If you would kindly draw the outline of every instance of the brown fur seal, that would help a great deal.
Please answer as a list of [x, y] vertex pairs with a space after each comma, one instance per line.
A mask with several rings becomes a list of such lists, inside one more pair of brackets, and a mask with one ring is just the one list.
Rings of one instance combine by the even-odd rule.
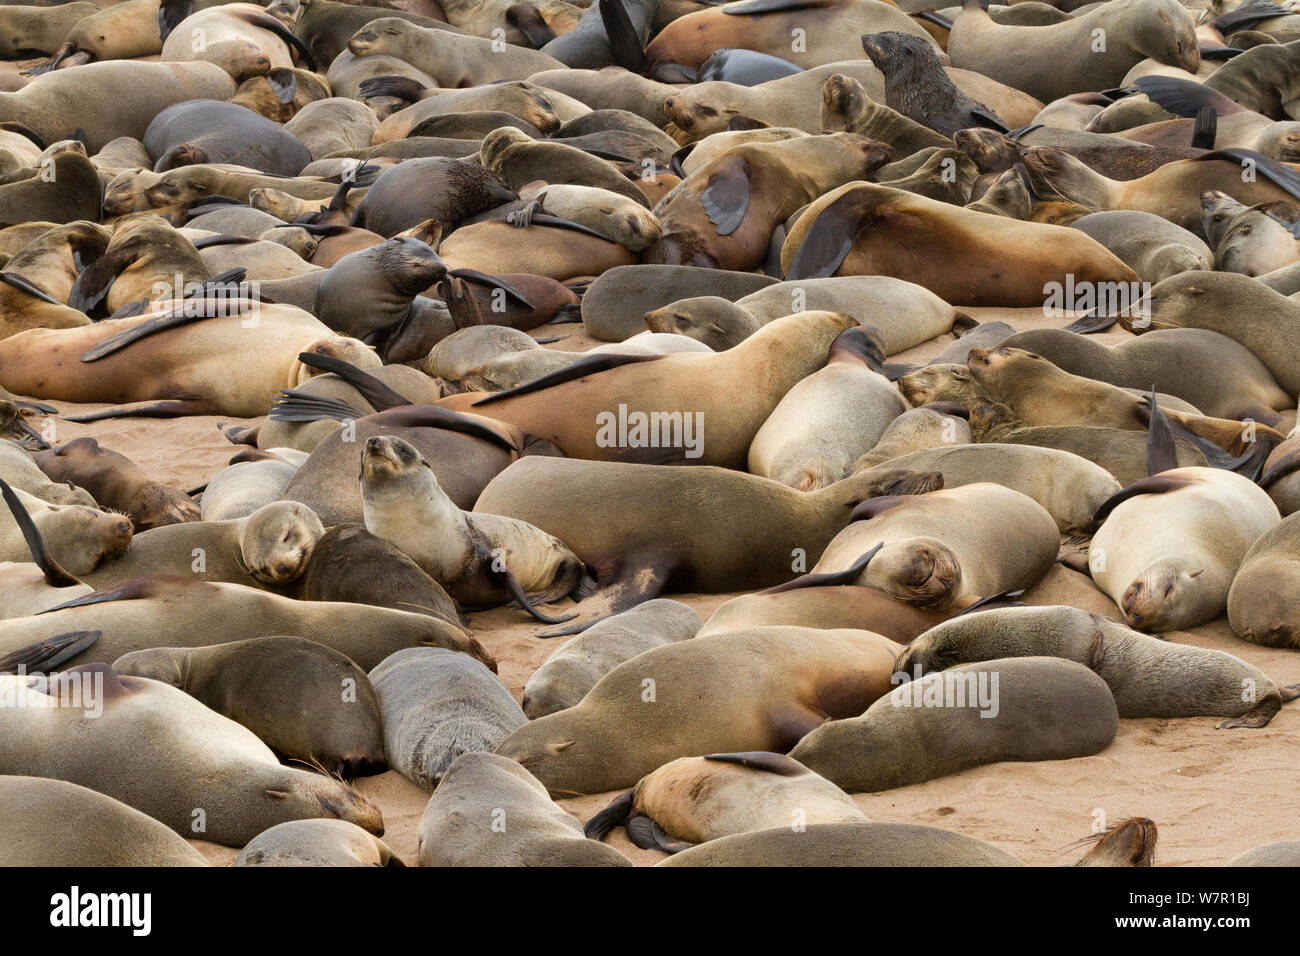
[[700, 267], [643, 264], [614, 267], [598, 276], [581, 298], [582, 321], [587, 332], [599, 340], [620, 342], [645, 330], [642, 315], [686, 296], [714, 296], [734, 301], [775, 283], [774, 278], [750, 273], [734, 273]]
[[340, 652], [304, 638], [273, 636], [193, 648], [162, 647], [128, 653], [112, 663], [117, 674], [150, 678], [177, 687], [217, 712], [247, 727], [277, 753], [307, 765], [349, 777], [381, 772], [385, 766], [379, 700], [364, 671]]
[[159, 113], [150, 124], [142, 142], [155, 161], [154, 171], [161, 172], [176, 166], [204, 163], [221, 163], [246, 166], [267, 173], [297, 176], [312, 158], [306, 147], [282, 126], [240, 105], [213, 101], [196, 100], [171, 106]]
[[852, 799], [839, 788], [782, 753], [753, 752], [680, 758], [665, 764], [644, 778], [589, 821], [584, 830], [589, 839], [602, 840], [614, 826], [625, 825], [630, 839], [639, 847], [676, 853], [712, 839], [784, 825], [794, 827], [823, 824], [870, 822]]
[[23, 5], [3, 12], [5, 34], [0, 41], [0, 59], [18, 59], [37, 53], [53, 53], [82, 19], [99, 12], [94, 3], [74, 2], [47, 8]]
[[[831, 344], [840, 333], [857, 324], [851, 317], [832, 312], [804, 312], [774, 321], [731, 350], [717, 354], [684, 353], [631, 359], [601, 356], [580, 360], [567, 368], [516, 389], [484, 397], [474, 393], [442, 399], [440, 406], [498, 418], [557, 445], [569, 456], [598, 460], [742, 467], [753, 436], [784, 395], [798, 381], [824, 365]], [[747, 399], [738, 404], [731, 383], [738, 388], [743, 381]], [[706, 391], [697, 387], [700, 380], [711, 383]]]
[[100, 447], [94, 438], [84, 437], [66, 443], [54, 449], [38, 453], [34, 458], [38, 465], [52, 480], [73, 483], [90, 491], [101, 505], [128, 514], [137, 532], [176, 523], [199, 520], [199, 508], [182, 492], [153, 480], [137, 465], [118, 453]]
[[1228, 619], [1238, 637], [1256, 644], [1283, 647], [1300, 647], [1300, 629], [1297, 625], [1295, 582], [1300, 565], [1300, 538], [1297, 534], [1300, 519], [1293, 513], [1258, 537], [1243, 557], [1234, 577], [1227, 599]]
[[237, 585], [205, 582], [183, 578], [155, 576], [136, 579], [75, 599], [36, 616], [0, 621], [0, 657], [54, 634], [88, 630], [89, 621], [103, 634], [99, 640], [80, 654], [79, 662], [108, 662], [132, 651], [168, 646], [198, 647], [222, 642], [233, 634], [254, 637], [287, 634], [309, 634], [318, 642], [345, 654], [363, 668], [373, 667], [388, 654], [405, 647], [429, 644], [465, 651], [495, 668], [495, 661], [465, 629], [432, 616], [344, 602], [300, 601]]
[[[854, 510], [850, 523], [830, 542], [810, 574], [849, 572], [875, 547], [881, 548], [857, 576], [837, 583], [858, 583], [882, 589], [900, 601], [939, 610], [970, 605], [984, 597], [1033, 586], [1055, 563], [1060, 537], [1053, 516], [1029, 496], [998, 484], [979, 482], [917, 496], [871, 499]], [[1018, 528], [1018, 546], [1011, 555], [1000, 551], [1006, 527]]]
[[528, 720], [503, 683], [478, 661], [444, 648], [407, 648], [390, 655], [369, 673], [383, 718], [384, 750], [390, 767], [426, 790], [434, 790], [455, 759], [467, 752], [490, 752]]
[[50, 558], [73, 575], [84, 575], [126, 550], [132, 538], [131, 521], [125, 517], [82, 505], [50, 505], [20, 491], [12, 498], [8, 485], [1, 482], [9, 509], [0, 513], [0, 561], [28, 561], [34, 544], [29, 540], [33, 533], [25, 515], [30, 514], [30, 523], [47, 547]]
[[1082, 665], [1055, 657], [1022, 657], [966, 665], [910, 680], [875, 702], [859, 717], [830, 721], [802, 738], [789, 755], [850, 792], [889, 790], [993, 762], [1055, 760], [1094, 755], [1109, 746], [1118, 730], [1118, 717], [1114, 699], [1105, 681]]
[[517, 129], [503, 127], [488, 134], [481, 142], [479, 156], [481, 164], [515, 190], [538, 180], [553, 184], [572, 184], [592, 186], [613, 192], [647, 208], [650, 204], [643, 193], [608, 162], [560, 141], [537, 141]]
[[897, 671], [912, 676], [963, 664], [1007, 657], [1061, 657], [1089, 667], [1106, 681], [1115, 699], [1120, 718], [1220, 716], [1239, 718], [1222, 722], [1221, 727], [1265, 727], [1285, 702], [1300, 695], [1298, 688], [1280, 688], [1256, 668], [1227, 653], [1164, 641], [1132, 630], [1108, 618], [1066, 606], [994, 608], [941, 623], [912, 642], [895, 663]]
[[65, 69], [98, 60], [121, 60], [140, 59], [161, 53], [162, 43], [159, 27], [159, 0], [125, 0], [102, 9], [91, 10], [66, 33], [62, 44], [50, 52], [50, 60], [29, 69], [30, 74], [39, 75], [61, 66]]
[[1088, 563], [1094, 582], [1117, 603], [1128, 622], [1139, 629], [1158, 632], [1191, 628], [1223, 614], [1231, 584], [1252, 544], [1281, 520], [1277, 507], [1263, 490], [1242, 476], [1214, 468], [1178, 468], [1155, 475], [1127, 487], [1102, 507], [1102, 522], [1090, 545]]
[[[1201, 64], [1193, 17], [1177, 0], [1117, 0], [1053, 25], [1023, 26], [994, 23], [981, 0], [964, 0], [961, 13], [953, 22], [947, 49], [953, 66], [976, 71], [1032, 95], [1046, 103], [1071, 94], [1103, 90], [1117, 86], [1135, 64], [1149, 57], [1194, 73]], [[1032, 55], [1016, 55], [1020, 51], [1032, 51]], [[1104, 39], [1098, 42], [1098, 29]]]
[[49, 143], [78, 128], [84, 131], [86, 149], [94, 154], [120, 135], [140, 139], [154, 116], [171, 104], [197, 98], [226, 99], [235, 92], [235, 85], [228, 73], [209, 63], [111, 61], [91, 64], [72, 70], [55, 71], [36, 78], [17, 92], [0, 92], [0, 120], [18, 121], [36, 132]]
[[580, 822], [553, 802], [543, 785], [515, 761], [491, 753], [466, 753], [450, 767], [419, 820], [417, 848], [420, 866], [631, 866], [631, 862], [618, 851], [585, 837]]
[[209, 866], [201, 854], [171, 829], [147, 815], [114, 798], [73, 783], [43, 777], [8, 775], [0, 778], [0, 863], [6, 866], [77, 866], [98, 867], [121, 866]]
[[857, 459], [877, 442], [886, 428], [907, 407], [892, 383], [880, 373], [884, 353], [876, 331], [858, 328], [843, 333], [832, 346], [827, 366], [792, 386], [753, 437], [748, 454], [748, 471], [805, 491], [824, 488], [846, 477]]
[[340, 820], [318, 819], [291, 821], [277, 825], [257, 835], [240, 852], [233, 865], [240, 867], [313, 866], [401, 867], [405, 865], [387, 844], [354, 824]]
[[429, 75], [443, 88], [467, 87], [494, 81], [525, 79], [538, 72], [560, 68], [565, 65], [540, 51], [510, 46], [498, 51], [494, 40], [475, 37], [453, 36], [446, 30], [422, 27], [393, 16], [370, 21], [348, 40], [348, 50], [356, 56], [390, 55], [396, 56]]
[[755, 749], [782, 753], [827, 718], [854, 716], [887, 691], [896, 645], [880, 635], [860, 630], [823, 630], [774, 627], [693, 639], [650, 649], [607, 673], [577, 706], [538, 719], [517, 730], [498, 747], [497, 753], [517, 760], [555, 794], [594, 793], [633, 786], [642, 777], [676, 757]]
[[[36, 695], [45, 706], [0, 708], [0, 722], [5, 730], [0, 748], [0, 767], [5, 773], [48, 776], [95, 788], [146, 813], [185, 836], [198, 836], [224, 845], [241, 846], [267, 827], [286, 820], [326, 816], [347, 820], [379, 834], [384, 826], [378, 808], [349, 787], [330, 777], [280, 765], [272, 752], [250, 731], [212, 711], [182, 691], [154, 680], [117, 674], [105, 664], [91, 664], [62, 672], [56, 679], [0, 676], [7, 692]], [[103, 710], [92, 718], [96, 706]]]
[[1279, 386], [1266, 366], [1247, 349], [1218, 332], [1203, 329], [1183, 328], [1149, 332], [1107, 347], [1086, 336], [1055, 329], [1034, 329], [1004, 338], [1002, 346], [1033, 351], [1067, 372], [1126, 388], [1143, 388], [1178, 396], [1212, 417], [1241, 419], [1249, 417], [1273, 426], [1278, 420], [1277, 412], [1290, 407], [1296, 400]]
[[846, 276], [779, 282], [732, 301], [715, 294], [678, 299], [645, 314], [646, 326], [653, 331], [686, 335], [720, 351], [733, 347], [774, 319], [806, 309], [839, 312], [854, 316], [862, 326], [871, 326], [882, 336], [885, 355], [894, 355], [973, 321], [921, 286], [887, 276]]
[[[364, 367], [380, 364], [373, 352], [359, 341], [336, 335], [308, 313], [294, 307], [238, 300], [165, 301], [137, 317], [106, 320], [84, 328], [51, 330], [34, 329], [0, 341], [0, 383], [20, 393], [77, 402], [108, 401], [145, 404], [123, 411], [142, 411], [162, 417], [191, 414], [266, 415], [279, 389], [294, 387], [316, 372], [297, 358], [301, 352], [321, 352]], [[80, 420], [112, 417], [124, 410], [110, 409]], [[182, 320], [201, 317], [204, 311], [220, 313], [190, 325]], [[80, 358], [87, 355], [103, 355], [90, 361]], [[139, 337], [153, 328], [155, 334]]]
[[698, 614], [686, 605], [666, 599], [654, 599], [597, 623], [582, 634], [563, 642], [529, 678], [523, 690], [521, 708], [531, 720], [576, 705], [603, 676], [615, 667], [651, 648], [694, 637], [702, 623]]
[[58, 153], [41, 165], [32, 177], [0, 184], [0, 226], [10, 226], [30, 220], [43, 220], [64, 223], [80, 220], [98, 220], [102, 214], [102, 187], [97, 169], [85, 156], [75, 152], [67, 151]]
[[0, 440], [0, 477], [17, 489], [51, 504], [68, 505], [83, 505], [93, 508], [98, 506], [93, 497], [83, 489], [60, 482], [51, 481], [39, 468], [28, 451], [13, 441]]
[[438, 157], [410, 159], [390, 168], [381, 174], [354, 212], [351, 223], [389, 238], [432, 217], [448, 228], [478, 213], [516, 198], [516, 193], [480, 165], [461, 160]]
[[545, 623], [560, 623], [533, 610], [530, 602], [547, 603], [561, 599], [579, 587], [584, 565], [560, 540], [527, 523], [510, 518], [464, 512], [443, 492], [431, 468], [414, 446], [400, 438], [375, 436], [366, 440], [361, 457], [361, 486], [366, 530], [398, 546], [463, 604], [481, 605], [512, 598]]
[[[816, 492], [801, 493], [774, 482], [727, 469], [654, 466], [531, 457], [508, 468], [485, 488], [474, 508], [477, 514], [500, 514], [524, 520], [564, 540], [596, 579], [600, 592], [585, 600], [611, 614], [659, 595], [666, 589], [713, 593], [777, 585], [791, 578], [799, 555], [813, 562], [846, 522], [854, 504], [876, 495], [919, 493], [941, 487], [941, 476], [885, 468], [865, 478], [855, 477]], [[636, 499], [641, 518], [630, 524], [626, 519], [627, 502]], [[585, 488], [580, 507], [571, 489]], [[729, 502], [727, 509], [717, 509], [718, 501]]]
[[797, 210], [841, 183], [868, 178], [890, 158], [893, 149], [855, 134], [841, 133], [738, 146], [698, 169], [663, 204], [659, 214], [663, 237], [645, 253], [645, 261], [653, 263], [698, 265], [731, 270], [749, 270], [758, 267], [765, 257], [774, 231]]
[[[853, 182], [827, 193], [810, 205], [791, 229], [781, 251], [782, 268], [791, 280], [836, 275], [889, 275], [918, 283], [954, 305], [1042, 305], [1049, 282], [1063, 282], [1067, 266], [1076, 284], [1107, 282], [1130, 283], [1138, 281], [1137, 275], [1101, 245], [1074, 230], [1019, 221], [971, 211], [884, 186]], [[903, 251], [919, 241], [923, 229], [928, 254], [921, 260]], [[1009, 268], [1007, 256], [1015, 254], [1015, 269]], [[905, 232], [909, 246], [897, 241]]]

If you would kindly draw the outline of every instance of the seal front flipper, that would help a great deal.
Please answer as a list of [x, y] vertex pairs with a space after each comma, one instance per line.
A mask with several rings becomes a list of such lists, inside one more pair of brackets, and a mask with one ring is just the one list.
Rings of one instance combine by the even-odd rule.
[[265, 78], [268, 85], [279, 102], [287, 104], [292, 103], [297, 91], [297, 79], [292, 70], [284, 68], [277, 68], [270, 71]]
[[398, 75], [383, 75], [363, 80], [359, 86], [358, 95], [362, 100], [380, 97], [393, 97], [413, 103], [421, 99], [428, 88], [414, 79]]
[[1195, 120], [1191, 144], [1192, 148], [1207, 149], [1213, 149], [1217, 136], [1217, 114], [1213, 108], [1205, 107], [1197, 112]]
[[517, 395], [538, 391], [571, 381], [608, 371], [627, 365], [656, 360], [664, 356], [658, 355], [623, 355], [611, 353], [603, 353], [599, 355], [585, 356], [566, 366], [532, 381], [488, 396], [474, 402], [472, 407], [489, 404]]
[[241, 12], [237, 16], [249, 24], [266, 30], [274, 34], [292, 49], [298, 52], [303, 63], [309, 71], [316, 72], [318, 68], [315, 58], [307, 46], [299, 37], [292, 32], [281, 22], [268, 14], [260, 12]]
[[54, 587], [65, 587], [78, 585], [82, 583], [79, 579], [65, 570], [47, 551], [42, 538], [29, 513], [23, 506], [8, 483], [0, 478], [0, 491], [26, 542], [34, 563], [41, 569], [46, 583]]
[[1272, 183], [1296, 198], [1300, 198], [1300, 173], [1290, 166], [1248, 149], [1235, 147], [1207, 152], [1191, 161], [1227, 160], [1236, 163], [1244, 169], [1256, 170]]
[[166, 40], [177, 25], [194, 12], [194, 0], [162, 0], [159, 9], [159, 17], [160, 37], [162, 41]]
[[1285, 476], [1300, 470], [1300, 450], [1296, 450], [1285, 455], [1264, 471], [1257, 481], [1258, 486], [1266, 489], [1271, 485]]
[[487, 570], [487, 574], [508, 591], [520, 608], [542, 623], [551, 624], [562, 624], [574, 619], [577, 615], [571, 614], [561, 618], [550, 617], [537, 610], [516, 577], [502, 559], [498, 568], [498, 560], [495, 554], [486, 551], [479, 556]]
[[1181, 475], [1177, 476], [1162, 474], [1140, 479], [1117, 492], [1100, 505], [1093, 518], [1094, 527], [1100, 525], [1119, 504], [1131, 498], [1149, 494], [1161, 494], [1181, 489], [1195, 483], [1197, 479]]
[[749, 206], [750, 198], [749, 168], [746, 160], [741, 156], [732, 156], [721, 161], [701, 195], [701, 202], [710, 222], [715, 226], [718, 236], [732, 235], [742, 223]]
[[1154, 383], [1148, 399], [1150, 411], [1146, 452], [1148, 461], [1148, 475], [1154, 475], [1177, 468], [1178, 464], [1174, 435], [1167, 417], [1158, 405]]
[[587, 838], [602, 842], [610, 831], [616, 827], [625, 823], [633, 809], [635, 801], [635, 789], [629, 789], [592, 817], [584, 827], [584, 834]]
[[1004, 134], [1008, 134], [1011, 130], [1002, 119], [986, 107], [980, 107], [970, 111], [973, 126], [993, 129]]
[[815, 587], [846, 585], [854, 584], [859, 576], [865, 571], [871, 560], [883, 548], [883, 542], [878, 544], [856, 560], [851, 566], [840, 571], [805, 574], [759, 593], [772, 594]]
[[646, 62], [642, 40], [621, 0], [598, 0], [598, 10], [608, 38], [611, 51], [617, 63], [625, 69], [635, 74], [643, 72]]
[[52, 669], [73, 658], [94, 644], [103, 635], [101, 630], [69, 632], [29, 645], [0, 658], [0, 675], [17, 673], [30, 674]]
[[528, 300], [511, 284], [497, 277], [467, 268], [452, 269], [448, 274], [472, 283], [500, 289], [504, 291], [507, 296], [514, 299], [524, 307], [530, 309], [534, 308], [533, 304]]
[[1134, 86], [1151, 101], [1169, 113], [1186, 118], [1196, 117], [1202, 109], [1209, 108], [1216, 113], [1230, 113], [1243, 111], [1241, 106], [1222, 93], [1201, 83], [1176, 77], [1154, 76], [1143, 76], [1135, 81]]
[[1226, 38], [1233, 33], [1251, 29], [1266, 20], [1293, 14], [1293, 10], [1265, 0], [1249, 0], [1230, 12], [1219, 17], [1213, 21], [1213, 27]]
[[374, 376], [352, 364], [337, 357], [310, 352], [303, 352], [298, 355], [299, 361], [308, 366], [335, 374], [357, 390], [372, 406], [377, 412], [400, 406], [412, 405], [411, 401]]
[[596, 568], [598, 585], [591, 595], [583, 599], [581, 607], [582, 612], [595, 611], [589, 614], [585, 613], [569, 626], [538, 632], [535, 636], [542, 639], [578, 634], [599, 621], [660, 596], [669, 581], [671, 568], [658, 559], [638, 560], [638, 555], [624, 555], [618, 567], [608, 569]]
[[956, 617], [980, 611], [1000, 608], [1025, 606], [1023, 602], [1018, 600], [1025, 592], [1025, 588], [1017, 588], [986, 596], [975, 601], [952, 616]]
[[871, 199], [861, 190], [850, 190], [822, 210], [805, 234], [789, 270], [788, 280], [831, 277], [838, 270], [860, 236], [871, 224], [865, 217], [871, 206]]
[[193, 415], [211, 414], [212, 410], [208, 404], [200, 400], [188, 399], [173, 399], [136, 403], [116, 406], [96, 412], [81, 415], [61, 416], [66, 421], [84, 423], [122, 417], [171, 418]]
[[556, 39], [557, 35], [546, 22], [537, 7], [530, 3], [519, 3], [506, 8], [506, 21], [520, 31], [535, 49], [540, 49], [552, 40]]
[[781, 12], [805, 9], [814, 9], [832, 5], [830, 0], [742, 0], [742, 2], [730, 3], [720, 12], [734, 16], [747, 16], [765, 13]]
[[51, 295], [38, 287], [20, 274], [9, 272], [0, 272], [0, 282], [15, 288], [50, 304], [59, 305], [63, 304]]
[[212, 317], [208, 315], [195, 314], [208, 310], [196, 309], [191, 305], [179, 305], [165, 313], [153, 317], [131, 328], [110, 336], [80, 356], [82, 362], [92, 362], [121, 350], [133, 343], [157, 333], [184, 326]]
[[786, 754], [763, 751], [706, 754], [703, 760], [735, 764], [788, 777], [799, 776], [812, 772], [806, 767]]
[[1092, 539], [1091, 535], [1071, 535], [1064, 538], [1058, 550], [1056, 562], [1061, 564], [1070, 569], [1086, 576], [1091, 576], [1091, 568], [1089, 562], [1089, 553]]

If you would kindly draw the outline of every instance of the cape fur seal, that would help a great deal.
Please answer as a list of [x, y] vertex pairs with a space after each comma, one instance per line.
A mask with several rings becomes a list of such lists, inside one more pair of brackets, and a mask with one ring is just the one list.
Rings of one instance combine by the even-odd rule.
[[343, 653], [300, 637], [272, 636], [192, 648], [163, 647], [127, 653], [112, 663], [117, 674], [150, 678], [177, 687], [216, 711], [249, 729], [277, 753], [309, 766], [350, 778], [386, 770], [379, 699], [366, 674]]
[[136, 531], [144, 531], [170, 524], [197, 520], [200, 516], [199, 508], [182, 492], [149, 478], [144, 470], [124, 456], [100, 446], [94, 438], [84, 437], [66, 443], [52, 450], [40, 452], [33, 456], [38, 466], [53, 480], [77, 485], [90, 491], [101, 505], [128, 514]]
[[873, 792], [900, 787], [992, 762], [1057, 760], [1094, 755], [1110, 745], [1119, 727], [1115, 700], [1103, 679], [1079, 663], [1050, 657], [1020, 657], [965, 665], [910, 680], [875, 702], [859, 717], [829, 721], [800, 740], [789, 756], [850, 792]]
[[1249, 548], [1234, 575], [1227, 599], [1228, 620], [1238, 637], [1253, 643], [1283, 647], [1300, 647], [1300, 641], [1294, 585], [1300, 568], [1300, 519], [1293, 513], [1259, 536]]
[[[181, 835], [206, 839], [228, 846], [242, 846], [265, 828], [287, 820], [326, 816], [350, 821], [373, 833], [383, 833], [382, 816], [373, 804], [346, 785], [330, 777], [284, 766], [252, 732], [212, 711], [175, 687], [145, 678], [120, 675], [104, 664], [91, 664], [62, 672], [57, 678], [0, 676], [8, 692], [35, 695], [47, 703], [41, 707], [0, 708], [0, 724], [5, 728], [0, 749], [0, 766], [6, 774], [48, 776], [94, 788], [154, 817]], [[101, 688], [102, 715], [92, 718], [83, 707], [86, 686]]]
[[292, 821], [276, 825], [259, 834], [243, 847], [233, 865], [239, 867], [314, 866], [346, 866], [401, 867], [405, 865], [386, 843], [352, 823], [340, 820], [317, 819]]

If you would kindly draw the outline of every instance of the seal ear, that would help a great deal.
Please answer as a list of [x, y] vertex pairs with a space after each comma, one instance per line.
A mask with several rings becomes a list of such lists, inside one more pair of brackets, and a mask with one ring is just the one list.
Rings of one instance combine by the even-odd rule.
[[733, 234], [744, 221], [750, 199], [749, 167], [744, 157], [732, 155], [721, 160], [710, 178], [708, 186], [701, 195], [701, 202], [710, 222], [714, 224], [718, 235], [725, 236]]

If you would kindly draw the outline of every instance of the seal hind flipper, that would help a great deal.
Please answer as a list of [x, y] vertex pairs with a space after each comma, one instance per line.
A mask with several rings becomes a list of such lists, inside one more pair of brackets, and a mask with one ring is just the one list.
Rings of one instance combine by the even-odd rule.
[[337, 357], [310, 352], [303, 352], [298, 355], [299, 362], [310, 367], [324, 370], [338, 376], [358, 391], [372, 406], [377, 412], [400, 406], [412, 405], [411, 401], [374, 376], [352, 364]]
[[1233, 10], [1213, 20], [1213, 28], [1225, 37], [1233, 33], [1251, 28], [1266, 20], [1292, 14], [1294, 11], [1267, 0], [1249, 0]]
[[860, 557], [850, 566], [842, 570], [833, 572], [807, 573], [782, 584], [767, 589], [758, 593], [773, 594], [813, 587], [849, 585], [866, 569], [870, 562], [883, 546], [883, 542], [876, 545]]
[[1253, 167], [1268, 180], [1291, 195], [1300, 198], [1300, 173], [1291, 167], [1252, 150], [1237, 147], [1210, 151], [1190, 161], [1202, 161], [1225, 160], [1233, 162], [1244, 168]]
[[642, 849], [658, 849], [670, 854], [674, 854], [692, 848], [696, 844], [673, 839], [649, 816], [639, 813], [633, 813], [625, 823], [629, 838], [634, 845]]
[[26, 293], [50, 304], [59, 305], [64, 305], [51, 295], [38, 287], [20, 274], [9, 272], [0, 272], [0, 282]]
[[623, 366], [661, 359], [663, 355], [626, 355], [614, 353], [602, 353], [594, 356], [585, 356], [558, 370], [513, 388], [494, 393], [472, 403], [472, 407], [493, 403], [514, 396], [542, 390], [592, 375], [610, 371]]
[[743, 156], [733, 155], [722, 160], [701, 195], [701, 202], [710, 222], [715, 226], [718, 235], [725, 236], [732, 234], [741, 226], [749, 206], [750, 198], [749, 166]]
[[1148, 475], [1155, 475], [1178, 467], [1177, 452], [1173, 432], [1168, 418], [1158, 405], [1154, 383], [1148, 399], [1150, 411], [1146, 451], [1148, 463]]
[[413, 103], [421, 99], [427, 87], [414, 79], [398, 75], [382, 75], [363, 80], [359, 85], [358, 96], [362, 99], [381, 97], [393, 97]]
[[1269, 695], [1259, 699], [1255, 707], [1246, 713], [1236, 718], [1223, 721], [1216, 725], [1216, 729], [1231, 729], [1240, 728], [1259, 729], [1268, 725], [1281, 708], [1282, 700], [1280, 696], [1276, 697]]
[[1100, 505], [1093, 517], [1093, 526], [1099, 526], [1117, 506], [1128, 499], [1148, 494], [1161, 494], [1181, 489], [1195, 483], [1196, 479], [1183, 476], [1174, 476], [1163, 474], [1140, 479], [1117, 492]]
[[1180, 78], [1150, 75], [1135, 80], [1134, 86], [1154, 103], [1168, 112], [1184, 118], [1196, 117], [1202, 109], [1209, 108], [1216, 113], [1241, 112], [1241, 107], [1226, 95], [1201, 83]]
[[789, 270], [788, 280], [831, 277], [838, 270], [860, 236], [871, 224], [863, 218], [869, 206], [869, 198], [860, 190], [850, 190], [822, 210], [805, 234]]
[[1104, 315], [1093, 312], [1078, 319], [1064, 327], [1064, 331], [1080, 334], [1091, 334], [1111, 329], [1118, 321], [1118, 315]]
[[616, 62], [625, 69], [635, 74], [643, 73], [646, 66], [646, 59], [641, 38], [621, 0], [598, 0], [598, 11], [607, 36], [610, 48]]
[[292, 102], [297, 92], [297, 82], [295, 74], [288, 68], [277, 68], [270, 71], [265, 78], [269, 86], [279, 102], [286, 105]]
[[25, 540], [33, 561], [41, 570], [47, 583], [54, 587], [63, 587], [74, 586], [82, 583], [79, 579], [65, 570], [47, 551], [43, 539], [35, 525], [29, 512], [25, 509], [8, 483], [0, 478], [0, 491]]
[[25, 674], [38, 673], [41, 668], [52, 669], [76, 656], [94, 644], [102, 635], [102, 630], [90, 630], [64, 633], [29, 645], [0, 658], [0, 674], [18, 673], [19, 669]]
[[735, 764], [787, 777], [800, 776], [811, 772], [807, 767], [785, 754], [764, 751], [736, 752], [705, 755], [703, 760]]
[[1205, 107], [1197, 112], [1195, 120], [1191, 144], [1192, 148], [1207, 149], [1213, 149], [1217, 136], [1217, 114], [1213, 108]]
[[614, 800], [590, 819], [584, 827], [584, 834], [587, 838], [602, 842], [610, 831], [625, 822], [631, 813], [634, 805], [635, 789], [629, 789]]
[[159, 17], [160, 39], [165, 42], [175, 27], [194, 12], [194, 0], [162, 0], [159, 9]]
[[281, 389], [279, 398], [273, 403], [269, 416], [271, 420], [286, 422], [308, 422], [331, 418], [340, 421], [356, 420], [365, 417], [365, 413], [353, 407], [342, 400], [323, 397], [299, 390]]

